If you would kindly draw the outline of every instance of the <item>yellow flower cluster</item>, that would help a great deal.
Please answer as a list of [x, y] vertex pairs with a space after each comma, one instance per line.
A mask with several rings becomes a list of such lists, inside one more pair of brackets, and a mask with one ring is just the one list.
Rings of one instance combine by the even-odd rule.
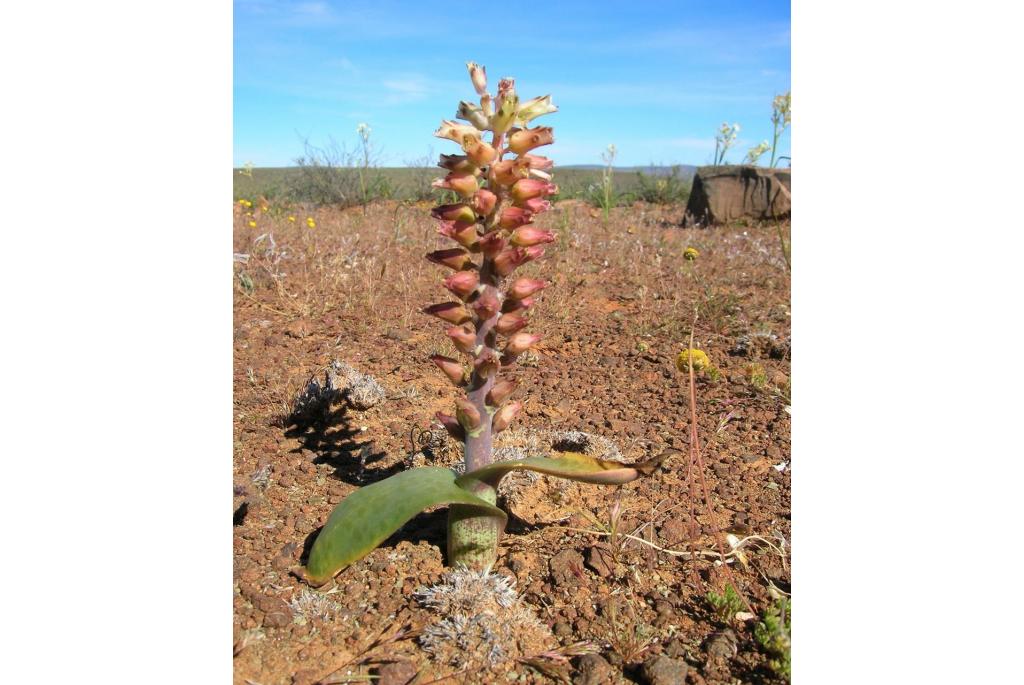
[[307, 226], [312, 229], [316, 227], [316, 223], [314, 219], [311, 217], [307, 217], [306, 222]]
[[701, 371], [712, 368], [711, 361], [704, 351], [697, 349], [684, 350], [679, 353], [676, 362], [677, 369], [682, 372], [688, 371], [688, 360], [691, 362], [695, 371]]
[[238, 204], [244, 208], [249, 209], [252, 207], [252, 202], [245, 199], [240, 199]]
[[698, 257], [700, 253], [696, 248], [691, 246], [686, 248], [683, 254], [683, 258], [688, 261], [695, 261]]

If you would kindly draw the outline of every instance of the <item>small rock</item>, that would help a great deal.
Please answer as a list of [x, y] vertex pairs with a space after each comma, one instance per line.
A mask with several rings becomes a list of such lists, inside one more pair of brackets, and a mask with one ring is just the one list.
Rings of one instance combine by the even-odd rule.
[[412, 681], [416, 676], [418, 671], [415, 665], [410, 661], [397, 661], [382, 666], [377, 669], [378, 678], [375, 682], [379, 685], [406, 685]]
[[611, 682], [613, 677], [613, 670], [610, 664], [600, 654], [587, 654], [580, 657], [577, 664], [577, 673], [573, 680], [573, 685], [604, 685]]
[[570, 625], [563, 621], [557, 621], [553, 627], [553, 632], [556, 637], [568, 637], [572, 635], [572, 629]]
[[710, 658], [723, 659], [729, 659], [736, 655], [738, 651], [736, 634], [730, 629], [713, 634], [706, 643], [705, 648]]
[[661, 655], [648, 658], [642, 665], [642, 675], [648, 685], [681, 685], [686, 682], [686, 677], [689, 667], [685, 661]]
[[266, 627], [283, 627], [289, 625], [292, 621], [292, 612], [289, 606], [282, 600], [278, 598], [264, 597], [253, 603], [264, 613], [263, 625]]
[[590, 547], [587, 553], [587, 565], [596, 572], [604, 579], [614, 574], [615, 563], [609, 550], [604, 545], [597, 545]]

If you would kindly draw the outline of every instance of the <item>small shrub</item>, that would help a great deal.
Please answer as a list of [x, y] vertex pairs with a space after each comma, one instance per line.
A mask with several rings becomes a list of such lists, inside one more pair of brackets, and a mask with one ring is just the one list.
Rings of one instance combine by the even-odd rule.
[[711, 590], [706, 594], [705, 598], [712, 610], [715, 619], [724, 624], [729, 624], [735, 616], [743, 607], [743, 601], [732, 585], [727, 585], [722, 595]]
[[758, 623], [754, 630], [754, 637], [756, 642], [769, 658], [769, 667], [777, 674], [789, 680], [791, 673], [791, 602], [783, 597], [767, 610], [762, 621]]

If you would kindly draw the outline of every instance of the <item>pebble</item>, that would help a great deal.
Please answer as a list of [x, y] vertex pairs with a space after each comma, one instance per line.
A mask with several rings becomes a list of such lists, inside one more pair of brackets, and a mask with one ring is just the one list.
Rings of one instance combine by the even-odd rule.
[[642, 676], [648, 685], [681, 685], [686, 682], [686, 677], [689, 667], [685, 661], [661, 655], [648, 658], [642, 665]]

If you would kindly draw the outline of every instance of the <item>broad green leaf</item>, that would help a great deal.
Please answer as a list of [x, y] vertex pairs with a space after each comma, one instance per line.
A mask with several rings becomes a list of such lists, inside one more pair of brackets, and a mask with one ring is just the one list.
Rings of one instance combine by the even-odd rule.
[[480, 507], [481, 513], [501, 519], [503, 526], [507, 517], [504, 512], [457, 485], [454, 472], [442, 467], [424, 467], [403, 472], [355, 491], [338, 504], [313, 545], [306, 569], [307, 580], [314, 585], [324, 584], [344, 568], [367, 555], [404, 524], [426, 508], [437, 505], [455, 503]]
[[461, 476], [455, 480], [457, 484], [467, 487], [474, 481], [479, 481], [495, 487], [504, 475], [515, 470], [527, 470], [577, 481], [599, 484], [621, 484], [630, 482], [644, 475], [650, 475], [669, 454], [669, 451], [647, 461], [635, 464], [625, 464], [621, 462], [599, 459], [581, 453], [565, 452], [554, 458], [537, 457], [520, 460], [499, 461]]

